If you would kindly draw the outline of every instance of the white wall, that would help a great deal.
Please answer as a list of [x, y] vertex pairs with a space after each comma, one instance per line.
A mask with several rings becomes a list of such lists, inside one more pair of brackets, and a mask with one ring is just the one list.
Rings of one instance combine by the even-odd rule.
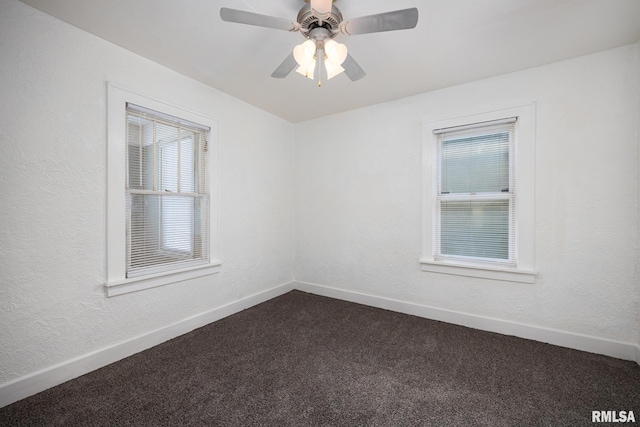
[[[639, 224], [638, 230], [637, 251], [638, 249], [637, 266], [637, 272], [638, 276], [637, 281], [638, 290], [636, 304], [637, 326], [636, 324], [637, 338], [637, 353], [636, 360], [640, 365], [640, 226]], [[636, 45], [637, 55], [637, 60], [636, 71], [638, 90], [638, 116], [637, 121], [638, 153], [638, 190], [640, 194], [640, 40]], [[637, 217], [640, 224], [640, 195], [639, 196], [638, 211]]]
[[[0, 0], [0, 265], [0, 385], [164, 327], [271, 288], [291, 282], [293, 267], [293, 151], [294, 129], [293, 125], [13, 0]], [[113, 298], [105, 298], [106, 128], [106, 81], [218, 119], [220, 126], [220, 258], [223, 264], [220, 274]]]
[[[604, 52], [297, 124], [296, 129], [296, 280], [446, 310], [627, 343], [637, 343], [638, 258], [637, 243], [638, 220], [637, 139], [638, 101], [638, 46], [634, 45]], [[537, 105], [535, 242], [538, 277], [533, 285], [422, 272], [418, 261], [421, 254], [421, 121], [489, 111], [497, 107], [515, 106], [534, 101]]]

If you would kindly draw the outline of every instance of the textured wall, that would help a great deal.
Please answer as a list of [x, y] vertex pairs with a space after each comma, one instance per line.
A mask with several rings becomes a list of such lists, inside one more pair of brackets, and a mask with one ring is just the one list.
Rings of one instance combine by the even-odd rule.
[[[140, 57], [13, 0], [0, 0], [0, 229], [0, 384], [185, 319], [238, 299], [293, 280], [293, 125]], [[106, 132], [106, 85], [107, 81], [213, 117], [220, 122], [220, 257], [223, 271], [216, 275], [108, 299], [104, 295], [105, 266]]]
[[[626, 47], [386, 103], [296, 125], [296, 280], [376, 295], [456, 311], [627, 342], [636, 342], [638, 283], [637, 263], [638, 195], [637, 117], [638, 113], [637, 46]], [[537, 101], [535, 242], [538, 276], [534, 285], [530, 285], [421, 272], [418, 260], [421, 254], [421, 121], [482, 112], [497, 107], [514, 106]]]
[[[637, 217], [640, 223], [640, 40], [636, 45], [637, 56], [636, 71], [638, 90], [638, 116], [637, 120], [638, 154], [638, 186], [639, 196]], [[636, 327], [637, 335], [638, 353], [637, 360], [640, 364], [640, 278], [638, 276], [637, 285], [638, 289], [637, 293], [636, 308], [637, 322]], [[638, 236], [636, 245], [636, 249], [638, 254], [637, 258], [638, 262], [636, 273], [640, 277], [640, 225], [638, 227]]]

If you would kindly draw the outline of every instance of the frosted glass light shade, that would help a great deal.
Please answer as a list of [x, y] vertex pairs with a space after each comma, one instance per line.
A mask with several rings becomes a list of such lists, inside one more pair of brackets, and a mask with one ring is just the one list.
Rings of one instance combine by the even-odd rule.
[[314, 73], [316, 66], [316, 61], [312, 59], [311, 62], [308, 63], [304, 65], [300, 65], [296, 70], [298, 73], [312, 80], [314, 79]]
[[325, 50], [327, 62], [331, 63], [332, 65], [339, 66], [345, 61], [348, 53], [347, 48], [344, 44], [338, 43], [333, 40], [329, 40], [325, 42]]
[[308, 40], [303, 43], [295, 47], [293, 51], [294, 58], [300, 66], [306, 66], [314, 61], [314, 57], [316, 52], [316, 45], [312, 40]]
[[328, 60], [326, 61], [325, 62], [325, 66], [327, 73], [327, 78], [328, 80], [341, 73], [345, 70], [344, 69], [341, 65], [335, 65], [331, 64]]

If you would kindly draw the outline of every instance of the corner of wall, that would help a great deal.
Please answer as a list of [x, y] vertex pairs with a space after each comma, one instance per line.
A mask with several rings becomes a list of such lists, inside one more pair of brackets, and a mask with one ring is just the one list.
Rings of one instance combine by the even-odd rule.
[[251, 295], [233, 302], [219, 306], [208, 311], [126, 340], [74, 358], [64, 362], [21, 377], [4, 384], [0, 384], [0, 408], [75, 378], [179, 336], [284, 294], [294, 289], [294, 282], [289, 282]]

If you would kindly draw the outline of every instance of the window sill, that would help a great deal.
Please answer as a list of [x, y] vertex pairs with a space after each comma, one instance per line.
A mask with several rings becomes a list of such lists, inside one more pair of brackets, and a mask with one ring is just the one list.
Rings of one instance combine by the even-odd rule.
[[493, 267], [441, 261], [437, 261], [430, 259], [421, 259], [420, 262], [422, 271], [454, 275], [488, 279], [533, 284], [535, 281], [536, 272], [519, 269]]
[[221, 261], [215, 261], [208, 264], [162, 273], [137, 277], [111, 282], [105, 283], [106, 293], [107, 297], [115, 296], [178, 282], [217, 273], [221, 270]]

